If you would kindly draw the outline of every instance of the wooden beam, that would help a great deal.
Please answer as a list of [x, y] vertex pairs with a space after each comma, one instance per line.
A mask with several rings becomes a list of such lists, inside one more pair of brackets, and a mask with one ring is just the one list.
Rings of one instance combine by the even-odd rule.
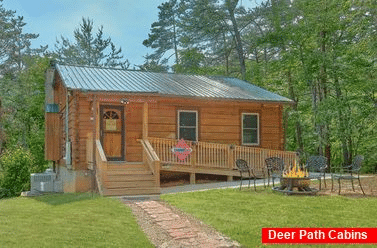
[[143, 139], [147, 139], [148, 137], [148, 103], [146, 102], [144, 102], [143, 111], [143, 122], [142, 120], [143, 126], [143, 132], [142, 130]]

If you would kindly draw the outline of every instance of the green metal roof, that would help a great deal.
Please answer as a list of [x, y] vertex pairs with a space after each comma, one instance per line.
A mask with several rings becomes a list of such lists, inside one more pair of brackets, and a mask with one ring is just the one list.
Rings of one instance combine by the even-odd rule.
[[76, 66], [56, 64], [55, 66], [64, 83], [67, 88], [89, 91], [124, 92], [135, 93], [155, 93], [163, 95], [197, 97], [220, 98], [262, 101], [285, 102], [292, 102], [292, 100], [271, 92], [245, 81], [236, 78], [211, 76], [185, 75], [169, 73], [162, 73], [135, 71], [84, 66]]

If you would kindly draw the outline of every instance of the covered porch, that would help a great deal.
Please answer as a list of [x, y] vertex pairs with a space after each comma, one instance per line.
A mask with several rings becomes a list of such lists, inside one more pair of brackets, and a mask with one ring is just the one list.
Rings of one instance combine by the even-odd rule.
[[191, 148], [191, 152], [184, 160], [180, 160], [173, 152], [179, 141], [175, 139], [170, 139], [150, 137], [139, 140], [143, 148], [143, 161], [139, 163], [131, 162], [115, 162], [107, 160], [100, 141], [95, 141], [95, 150], [91, 149], [91, 141], [94, 141], [89, 134], [88, 141], [88, 162], [93, 152], [96, 158], [95, 167], [92, 160], [88, 163], [95, 172], [95, 178], [99, 192], [103, 195], [160, 194], [160, 173], [164, 171], [189, 173], [190, 177], [190, 183], [195, 184], [196, 174], [206, 174], [227, 176], [228, 181], [232, 181], [234, 176], [240, 176], [235, 164], [236, 159], [243, 159], [247, 161], [248, 165], [253, 167], [258, 177], [263, 178], [267, 176], [265, 168], [265, 159], [269, 157], [279, 157], [283, 159], [286, 165], [291, 165], [296, 158], [296, 153], [284, 151], [217, 143], [185, 141], [187, 145]]

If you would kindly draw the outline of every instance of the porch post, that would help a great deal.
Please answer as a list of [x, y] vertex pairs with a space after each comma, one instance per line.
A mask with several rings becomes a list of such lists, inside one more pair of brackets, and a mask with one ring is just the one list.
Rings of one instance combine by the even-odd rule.
[[195, 184], [196, 180], [195, 172], [191, 172], [193, 173], [190, 173], [190, 184]]
[[[228, 161], [228, 167], [230, 171], [233, 171], [235, 161], [234, 160], [234, 151], [235, 149], [233, 145], [228, 145], [227, 149]], [[233, 181], [233, 176], [228, 175], [227, 177], [227, 181]]]
[[143, 111], [143, 128], [142, 135], [143, 139], [147, 139], [148, 137], [148, 103], [146, 102], [144, 102]]

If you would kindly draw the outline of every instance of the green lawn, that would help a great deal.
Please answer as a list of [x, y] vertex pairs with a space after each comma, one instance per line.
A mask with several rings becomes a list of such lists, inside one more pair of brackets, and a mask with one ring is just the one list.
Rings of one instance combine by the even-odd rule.
[[63, 195], [51, 195], [29, 198], [22, 198], [24, 197], [0, 200], [0, 246], [3, 247], [153, 247], [144, 234], [138, 226], [129, 208], [116, 199], [105, 198], [89, 194], [65, 194]]
[[[361, 198], [355, 199], [338, 196], [288, 196], [268, 190], [256, 193], [249, 190], [227, 189], [225, 190], [214, 190], [175, 194], [163, 195], [162, 198], [171, 204], [201, 219], [206, 223], [212, 226], [247, 247], [267, 247], [261, 243], [261, 227], [376, 227], [377, 221], [377, 198]], [[360, 245], [310, 245], [310, 247], [363, 247]], [[291, 245], [268, 245], [269, 247], [287, 247]], [[294, 245], [294, 247], [308, 247], [308, 245]]]

